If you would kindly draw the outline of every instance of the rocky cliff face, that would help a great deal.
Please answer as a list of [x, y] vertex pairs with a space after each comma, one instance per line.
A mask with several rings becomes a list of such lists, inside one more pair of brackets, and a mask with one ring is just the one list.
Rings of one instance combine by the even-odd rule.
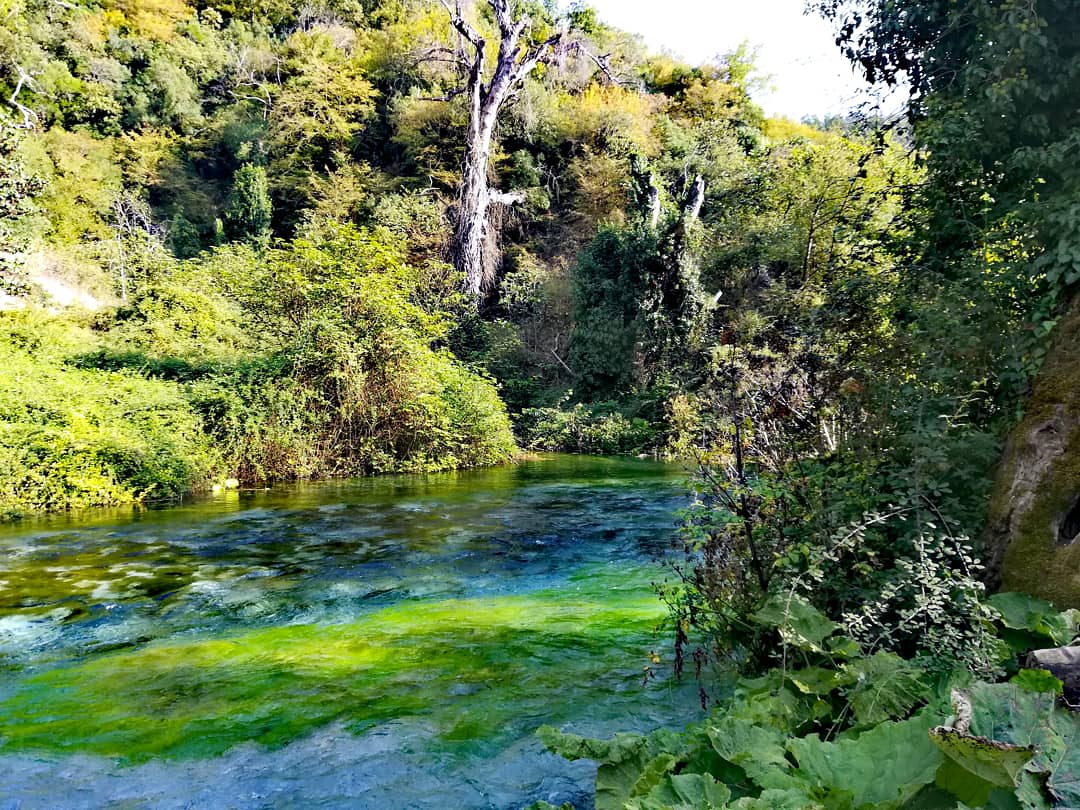
[[1023, 591], [1053, 600], [1059, 607], [1080, 607], [1080, 295], [1056, 328], [1044, 367], [1034, 385], [1024, 420], [1011, 433], [995, 485], [988, 524], [987, 552], [990, 569], [999, 579], [1002, 589]]

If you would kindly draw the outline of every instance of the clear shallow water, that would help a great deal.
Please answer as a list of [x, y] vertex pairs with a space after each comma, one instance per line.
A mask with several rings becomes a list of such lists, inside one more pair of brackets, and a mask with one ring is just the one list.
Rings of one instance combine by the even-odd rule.
[[240, 492], [181, 507], [52, 519], [0, 532], [0, 808], [115, 807], [233, 807], [512, 808], [540, 799], [591, 807], [592, 768], [546, 754], [532, 733], [546, 722], [591, 735], [680, 724], [696, 715], [695, 687], [641, 679], [650, 651], [666, 652], [669, 640], [655, 629], [664, 612], [649, 584], [664, 574], [655, 558], [665, 551], [684, 493], [679, 469], [644, 461], [548, 456], [513, 467], [419, 478], [397, 477], [260, 492]]

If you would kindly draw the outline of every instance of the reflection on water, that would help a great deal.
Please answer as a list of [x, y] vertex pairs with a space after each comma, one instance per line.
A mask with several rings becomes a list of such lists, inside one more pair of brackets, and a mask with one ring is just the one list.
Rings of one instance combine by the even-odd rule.
[[545, 755], [531, 732], [548, 722], [590, 734], [676, 723], [693, 715], [692, 687], [640, 680], [649, 652], [667, 644], [655, 629], [663, 611], [650, 587], [684, 496], [678, 469], [646, 461], [548, 457], [511, 468], [422, 477], [396, 477], [228, 495], [165, 509], [52, 518], [0, 533], [0, 796], [18, 807], [279, 807], [518, 807], [537, 799], [589, 803], [590, 768]]

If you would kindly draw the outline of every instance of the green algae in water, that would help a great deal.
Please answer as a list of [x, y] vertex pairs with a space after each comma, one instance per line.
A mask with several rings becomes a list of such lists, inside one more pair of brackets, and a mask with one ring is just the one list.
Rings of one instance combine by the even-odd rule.
[[109, 655], [28, 678], [3, 705], [2, 733], [9, 749], [65, 748], [136, 759], [157, 755], [200, 756], [219, 754], [245, 739], [276, 747], [318, 726], [339, 720], [357, 731], [398, 717], [426, 717], [444, 739], [497, 742], [500, 737], [528, 732], [520, 718], [543, 717], [556, 694], [564, 702], [558, 719], [569, 720], [590, 701], [634, 699], [660, 613], [652, 594], [550, 590], [525, 597], [401, 604], [346, 625], [281, 627], [228, 638], [154, 645], [135, 651]]
[[546, 722], [587, 731], [610, 721], [647, 728], [690, 718], [696, 702], [689, 686], [641, 682], [650, 652], [667, 644], [656, 629], [664, 611], [648, 583], [663, 574], [652, 558], [664, 548], [683, 497], [677, 470], [635, 462], [556, 459], [522, 467], [463, 476], [397, 479], [256, 495], [244, 510], [211, 503], [155, 513], [144, 521], [0, 536], [17, 553], [0, 596], [0, 656], [6, 620], [28, 621], [44, 629], [26, 643], [8, 646], [8, 675], [0, 675], [0, 759], [24, 751], [52, 756], [92, 753], [132, 763], [143, 761], [202, 761], [254, 743], [269, 752], [337, 726], [359, 737], [402, 721], [427, 730], [414, 755], [422, 760], [506, 758]]

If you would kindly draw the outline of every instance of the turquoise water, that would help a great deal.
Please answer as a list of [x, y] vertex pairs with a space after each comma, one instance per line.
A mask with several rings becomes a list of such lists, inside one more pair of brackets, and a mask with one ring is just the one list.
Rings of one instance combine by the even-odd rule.
[[686, 501], [681, 469], [656, 462], [551, 456], [510, 467], [425, 477], [394, 477], [254, 492], [232, 492], [186, 506], [52, 518], [0, 532], [0, 807], [239, 807], [511, 808], [540, 799], [591, 807], [592, 768], [546, 754], [532, 733], [546, 722], [588, 735], [682, 724], [697, 715], [696, 687], [659, 678], [642, 685], [652, 652], [666, 658], [670, 642], [657, 627], [664, 613], [650, 584], [661, 577], [677, 510]]

